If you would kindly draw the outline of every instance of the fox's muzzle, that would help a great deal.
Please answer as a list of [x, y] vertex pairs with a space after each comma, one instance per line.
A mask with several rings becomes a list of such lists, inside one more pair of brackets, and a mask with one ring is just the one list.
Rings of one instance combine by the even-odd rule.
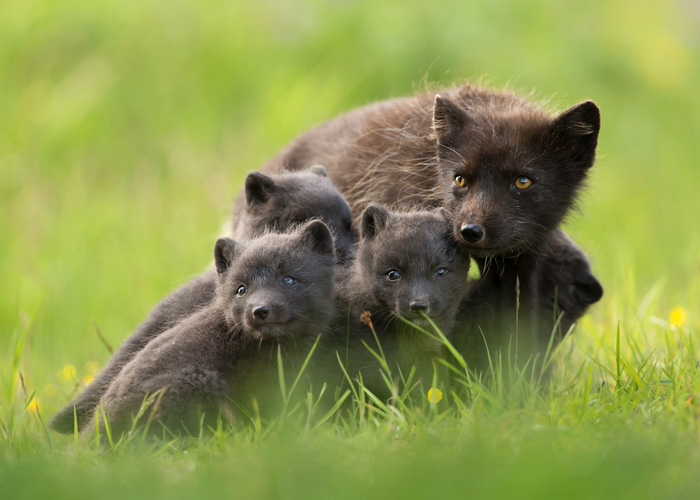
[[483, 240], [485, 236], [485, 231], [480, 225], [476, 224], [467, 223], [462, 226], [460, 230], [460, 234], [465, 241], [471, 243], [476, 243]]

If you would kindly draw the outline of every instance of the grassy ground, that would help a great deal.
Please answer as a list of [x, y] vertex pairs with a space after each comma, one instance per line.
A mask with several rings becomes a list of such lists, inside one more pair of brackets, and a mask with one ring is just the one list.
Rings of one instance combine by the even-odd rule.
[[[168, 498], [238, 493], [247, 497], [322, 497], [464, 495], [499, 498], [688, 498], [698, 496], [700, 389], [697, 342], [700, 320], [700, 232], [698, 228], [700, 165], [700, 10], [691, 2], [466, 2], [257, 2], [102, 2], [9, 1], [0, 6], [0, 368], [0, 483], [11, 498], [145, 495]], [[413, 93], [428, 82], [447, 83], [479, 79], [496, 88], [507, 86], [530, 93], [559, 110], [589, 97], [601, 106], [603, 119], [598, 160], [580, 209], [566, 227], [590, 255], [607, 293], [557, 352], [550, 391], [528, 382], [509, 392], [486, 386], [467, 404], [448, 407], [443, 402], [385, 416], [370, 411], [310, 429], [293, 421], [281, 426], [224, 433], [207, 440], [153, 444], [133, 442], [109, 451], [48, 432], [43, 424], [110, 356], [95, 331], [117, 347], [159, 298], [207, 265], [216, 237], [246, 172], [254, 170], [298, 133], [323, 120], [369, 101]]]

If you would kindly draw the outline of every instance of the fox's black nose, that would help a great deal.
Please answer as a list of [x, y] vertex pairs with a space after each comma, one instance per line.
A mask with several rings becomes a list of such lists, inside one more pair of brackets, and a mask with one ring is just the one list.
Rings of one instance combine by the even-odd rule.
[[269, 315], [270, 311], [269, 307], [265, 305], [260, 305], [262, 306], [257, 306], [253, 309], [252, 313], [255, 319], [261, 320], [265, 320]]
[[461, 235], [466, 242], [475, 243], [481, 241], [484, 237], [484, 232], [480, 225], [474, 224], [464, 224], [461, 228]]
[[409, 304], [410, 311], [416, 313], [423, 312], [427, 312], [429, 307], [428, 303], [426, 301], [422, 300], [418, 300], [414, 301], [411, 301]]

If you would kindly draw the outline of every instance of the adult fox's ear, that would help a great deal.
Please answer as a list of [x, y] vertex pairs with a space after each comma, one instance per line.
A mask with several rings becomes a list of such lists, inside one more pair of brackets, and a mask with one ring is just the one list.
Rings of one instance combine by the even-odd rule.
[[334, 254], [334, 242], [332, 234], [326, 224], [319, 220], [312, 220], [300, 228], [300, 237], [303, 244], [312, 251], [322, 254]]
[[260, 204], [265, 203], [269, 200], [271, 194], [276, 188], [275, 182], [269, 177], [259, 172], [253, 172], [246, 177], [245, 184], [245, 197], [247, 206], [250, 207]]
[[433, 121], [432, 126], [439, 146], [450, 146], [454, 144], [457, 139], [459, 133], [470, 120], [467, 114], [456, 106], [449, 100], [436, 93], [433, 109]]
[[361, 216], [361, 237], [364, 239], [371, 239], [375, 237], [377, 233], [384, 229], [387, 224], [389, 213], [383, 206], [376, 204], [370, 204], [363, 212]]
[[328, 177], [328, 174], [326, 170], [322, 165], [317, 164], [312, 166], [311, 166], [309, 170], [313, 173], [319, 176], [324, 177]]
[[229, 238], [221, 238], [216, 241], [214, 252], [215, 262], [218, 275], [227, 271], [239, 253], [241, 246]]
[[578, 165], [582, 168], [587, 169], [593, 165], [595, 158], [595, 153], [601, 121], [599, 108], [593, 101], [584, 101], [561, 113], [552, 123], [550, 127], [551, 138], [556, 147], [567, 155], [570, 162]]

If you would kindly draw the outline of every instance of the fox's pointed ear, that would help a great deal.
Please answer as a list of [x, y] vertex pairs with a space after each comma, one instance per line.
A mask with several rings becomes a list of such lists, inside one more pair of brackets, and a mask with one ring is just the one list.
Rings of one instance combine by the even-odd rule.
[[328, 174], [325, 168], [321, 165], [316, 164], [316, 165], [311, 166], [309, 170], [316, 175], [323, 177], [328, 177]]
[[221, 238], [216, 241], [214, 252], [215, 263], [218, 274], [222, 274], [227, 271], [239, 253], [240, 251], [240, 245], [229, 238]]
[[433, 122], [432, 124], [438, 144], [444, 146], [449, 146], [453, 144], [459, 133], [465, 126], [469, 122], [469, 118], [465, 112], [460, 109], [449, 100], [436, 94], [434, 102], [433, 113]]
[[361, 235], [363, 239], [371, 239], [386, 226], [389, 217], [389, 213], [383, 206], [376, 204], [370, 204], [363, 212], [361, 216]]
[[334, 242], [333, 237], [327, 225], [319, 220], [314, 220], [305, 224], [300, 230], [300, 237], [303, 244], [308, 248], [317, 253], [324, 254], [334, 254]]
[[245, 198], [248, 207], [254, 206], [258, 204], [266, 203], [269, 199], [271, 194], [275, 189], [275, 182], [270, 177], [258, 172], [253, 172], [246, 177], [245, 184]]
[[599, 108], [593, 101], [584, 101], [561, 113], [553, 122], [550, 129], [554, 143], [570, 157], [571, 161], [587, 169], [593, 165], [601, 121]]

